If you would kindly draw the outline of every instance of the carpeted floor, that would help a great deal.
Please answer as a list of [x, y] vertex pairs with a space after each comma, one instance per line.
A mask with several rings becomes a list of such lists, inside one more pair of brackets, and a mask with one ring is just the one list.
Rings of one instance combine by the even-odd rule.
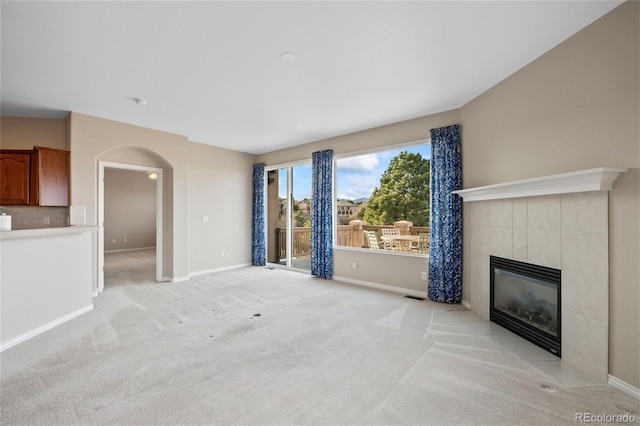
[[632, 415], [640, 422], [639, 402], [629, 395], [575, 371], [550, 354], [460, 307], [410, 299], [398, 295], [315, 278], [287, 270], [251, 267], [197, 277], [182, 283], [150, 283], [143, 273], [149, 261], [142, 258], [117, 270], [117, 262], [105, 263], [114, 269], [102, 294], [94, 300], [95, 310], [1, 353], [1, 425], [79, 424], [139, 425], [244, 424], [574, 424], [579, 413]]

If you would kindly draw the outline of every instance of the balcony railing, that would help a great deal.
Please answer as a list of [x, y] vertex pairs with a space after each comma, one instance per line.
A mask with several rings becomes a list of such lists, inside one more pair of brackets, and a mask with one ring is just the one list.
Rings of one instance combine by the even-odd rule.
[[[293, 257], [299, 258], [311, 256], [310, 255], [311, 235], [309, 227], [293, 227]], [[277, 245], [276, 250], [280, 260], [286, 259], [286, 228], [276, 228], [276, 241]]]
[[[368, 244], [363, 231], [375, 231], [379, 239], [382, 228], [399, 228], [402, 235], [417, 235], [421, 233], [429, 233], [429, 227], [420, 227], [414, 226], [410, 221], [399, 221], [392, 225], [369, 225], [365, 222], [360, 220], [354, 220], [348, 225], [339, 225], [337, 228], [337, 241], [333, 242], [338, 246], [364, 248], [368, 248]], [[300, 258], [310, 256], [311, 235], [309, 227], [295, 227], [293, 230], [293, 257]], [[286, 228], [276, 228], [276, 251], [280, 259], [286, 259]]]

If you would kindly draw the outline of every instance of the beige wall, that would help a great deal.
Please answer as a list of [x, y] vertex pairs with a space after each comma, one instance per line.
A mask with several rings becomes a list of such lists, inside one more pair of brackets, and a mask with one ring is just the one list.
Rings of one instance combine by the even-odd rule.
[[[422, 279], [422, 273], [428, 272], [428, 260], [425, 256], [409, 255], [403, 255], [395, 253], [388, 253], [384, 250], [373, 251], [348, 249], [336, 247], [334, 251], [334, 275], [336, 279], [342, 279], [348, 282], [377, 287], [415, 296], [426, 297], [427, 281]], [[352, 268], [355, 262], [356, 268]]]
[[[255, 156], [192, 142], [185, 137], [72, 112], [70, 127], [72, 173], [72, 205], [87, 205], [87, 225], [97, 224], [97, 184], [98, 162], [103, 161], [163, 168], [163, 256], [164, 276], [176, 280], [186, 279], [191, 273], [236, 266], [250, 262], [251, 188], [252, 166]], [[210, 221], [204, 224], [201, 218], [206, 214]]]
[[10, 117], [0, 117], [0, 147], [3, 149], [31, 149], [35, 146], [40, 146], [58, 149], [69, 150], [68, 133], [68, 126], [67, 119], [32, 118]]
[[[609, 374], [640, 388], [640, 321], [639, 312], [640, 296], [639, 199], [640, 195], [639, 68], [639, 2], [627, 2], [462, 108], [463, 176], [465, 188], [604, 166], [630, 168], [615, 183], [610, 195], [609, 211], [610, 329]], [[468, 301], [471, 276], [465, 280], [463, 297]], [[465, 222], [468, 218], [469, 209], [465, 207]], [[470, 235], [465, 233], [465, 246]]]
[[420, 141], [430, 138], [429, 129], [459, 123], [460, 118], [459, 111], [455, 110], [392, 124], [346, 135], [336, 137], [268, 153], [258, 156], [258, 161], [263, 162], [267, 165], [271, 165], [310, 159], [313, 152], [326, 149], [332, 149], [335, 155], [354, 153], [367, 150]]
[[156, 247], [156, 181], [149, 178], [146, 172], [111, 168], [106, 168], [104, 176], [104, 199], [105, 203], [104, 212], [105, 216], [104, 247], [104, 251]]
[[[197, 143], [190, 143], [189, 192], [189, 269], [191, 273], [203, 272], [243, 264], [249, 264], [251, 260], [251, 211], [252, 189], [252, 166], [255, 156]], [[203, 222], [203, 216], [208, 217], [208, 222]]]

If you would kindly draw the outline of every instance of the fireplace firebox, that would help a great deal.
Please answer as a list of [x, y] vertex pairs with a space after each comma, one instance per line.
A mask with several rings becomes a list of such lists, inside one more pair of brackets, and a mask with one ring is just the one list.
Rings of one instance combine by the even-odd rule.
[[490, 320], [515, 333], [555, 355], [561, 357], [561, 270], [498, 257], [490, 256]]

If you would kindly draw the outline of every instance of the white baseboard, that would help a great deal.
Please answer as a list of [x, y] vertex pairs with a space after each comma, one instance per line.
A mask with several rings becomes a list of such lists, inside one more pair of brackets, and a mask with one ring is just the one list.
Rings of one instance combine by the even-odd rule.
[[422, 291], [393, 286], [383, 284], [360, 280], [353, 279], [344, 277], [340, 277], [334, 276], [333, 279], [337, 281], [378, 289], [392, 292], [411, 296], [423, 298], [427, 298], [427, 291]]
[[461, 301], [462, 307], [463, 305], [466, 309], [471, 310], [471, 306], [469, 302], [463, 299]]
[[192, 277], [225, 271], [230, 270], [237, 269], [245, 267], [250, 266], [250, 263], [241, 264], [224, 267], [198, 271], [190, 272], [187, 276], [177, 277], [163, 277], [162, 280], [164, 282], [182, 282], [190, 280]]
[[220, 272], [229, 270], [238, 269], [245, 267], [250, 266], [250, 263], [244, 263], [246, 264], [241, 264], [229, 266], [225, 267], [199, 271], [191, 272], [189, 274], [189, 278], [196, 276], [205, 275], [207, 274]]
[[640, 400], [640, 389], [621, 380], [611, 375], [608, 375], [608, 384], [625, 392], [639, 400]]
[[87, 312], [92, 311], [95, 305], [91, 304], [77, 310], [27, 332], [8, 340], [8, 341], [0, 343], [0, 352], [32, 338], [40, 334], [66, 322]]
[[163, 277], [161, 281], [164, 282], [171, 282], [175, 283], [178, 282], [182, 282], [189, 281], [190, 277], [188, 276], [183, 276], [181, 277]]

